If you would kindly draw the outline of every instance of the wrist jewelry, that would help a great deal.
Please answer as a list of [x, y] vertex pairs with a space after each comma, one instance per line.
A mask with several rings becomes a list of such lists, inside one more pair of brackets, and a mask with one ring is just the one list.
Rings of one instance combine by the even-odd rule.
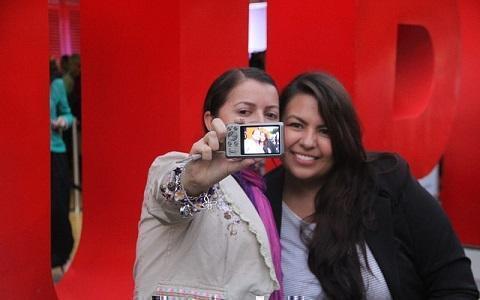
[[205, 209], [211, 209], [217, 204], [218, 196], [217, 190], [219, 189], [218, 184], [216, 184], [208, 189], [208, 191], [196, 196], [189, 196], [186, 192], [181, 182], [181, 178], [185, 167], [184, 165], [175, 168], [162, 184], [160, 186], [160, 191], [165, 199], [174, 203], [180, 207], [179, 210], [181, 216], [186, 217], [194, 216], [193, 214]]

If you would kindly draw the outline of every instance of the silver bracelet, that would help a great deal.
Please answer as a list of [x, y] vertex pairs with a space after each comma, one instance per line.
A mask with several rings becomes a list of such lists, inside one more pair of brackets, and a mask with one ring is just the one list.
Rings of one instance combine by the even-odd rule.
[[211, 209], [217, 204], [218, 196], [217, 190], [219, 189], [218, 184], [216, 184], [207, 191], [197, 196], [189, 196], [186, 192], [181, 182], [181, 178], [185, 167], [184, 165], [175, 168], [167, 178], [167, 180], [160, 185], [160, 191], [165, 199], [174, 203], [179, 206], [180, 216], [187, 217], [193, 216], [193, 214], [205, 209]]

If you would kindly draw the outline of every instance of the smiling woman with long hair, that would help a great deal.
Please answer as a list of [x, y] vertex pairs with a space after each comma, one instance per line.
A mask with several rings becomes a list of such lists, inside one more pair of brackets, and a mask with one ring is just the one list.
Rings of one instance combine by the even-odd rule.
[[425, 191], [412, 176], [406, 163], [400, 156], [390, 153], [368, 153], [362, 145], [360, 125], [347, 91], [335, 78], [325, 73], [313, 72], [300, 75], [287, 85], [280, 97], [280, 109], [281, 119], [285, 124], [285, 152], [282, 166], [267, 174], [267, 195], [270, 199], [280, 232], [282, 253], [282, 268], [284, 275], [284, 290], [286, 296], [301, 296], [305, 299], [420, 299], [432, 298], [455, 299], [478, 299], [478, 293], [467, 258], [446, 216], [436, 200]]

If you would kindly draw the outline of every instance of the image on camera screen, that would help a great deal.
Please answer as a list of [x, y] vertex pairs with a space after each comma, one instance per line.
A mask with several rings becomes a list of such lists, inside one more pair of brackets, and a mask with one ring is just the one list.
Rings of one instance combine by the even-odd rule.
[[275, 154], [280, 154], [280, 126], [276, 125], [271, 125], [267, 126], [242, 126], [241, 130], [241, 134], [243, 138], [243, 142], [241, 146], [241, 150], [242, 154], [247, 155]]

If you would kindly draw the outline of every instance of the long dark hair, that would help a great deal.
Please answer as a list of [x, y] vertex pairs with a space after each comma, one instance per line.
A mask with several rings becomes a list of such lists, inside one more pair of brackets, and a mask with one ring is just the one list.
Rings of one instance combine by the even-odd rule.
[[373, 183], [371, 172], [367, 160], [366, 153], [361, 140], [361, 130], [356, 113], [348, 93], [339, 81], [327, 74], [318, 72], [309, 72], [300, 75], [285, 87], [280, 97], [280, 113], [282, 117], [286, 107], [291, 99], [298, 94], [305, 94], [310, 95], [316, 99], [318, 104], [318, 111], [327, 126], [332, 147], [334, 163], [332, 168], [319, 184], [321, 188], [315, 197], [315, 212], [307, 220], [316, 224], [314, 231], [304, 227], [301, 232], [302, 236], [309, 250], [308, 257], [308, 264], [311, 271], [317, 278], [329, 299], [365, 299], [365, 291], [361, 274], [359, 257], [357, 247], [361, 250], [361, 257], [369, 268], [366, 258], [365, 231], [372, 224], [373, 214], [370, 201], [367, 192]]
[[[218, 116], [219, 111], [226, 101], [229, 94], [237, 85], [247, 79], [252, 79], [262, 83], [269, 84], [277, 88], [275, 81], [266, 73], [264, 71], [257, 68], [235, 68], [227, 71], [220, 75], [211, 85], [205, 97], [203, 111], [204, 113], [208, 111], [214, 116]], [[205, 133], [208, 131], [205, 125], [204, 126]]]

